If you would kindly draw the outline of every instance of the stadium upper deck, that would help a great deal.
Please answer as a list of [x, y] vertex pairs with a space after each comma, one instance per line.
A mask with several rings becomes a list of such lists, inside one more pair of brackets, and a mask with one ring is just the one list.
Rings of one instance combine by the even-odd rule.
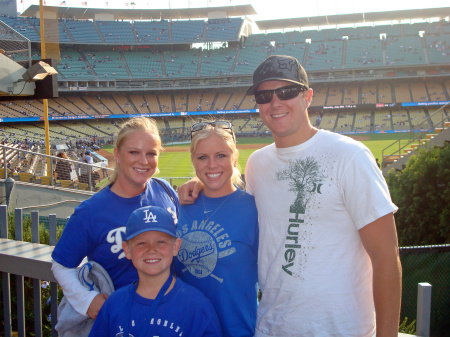
[[[246, 86], [250, 83], [253, 70], [263, 59], [272, 54], [285, 54], [298, 57], [310, 75], [311, 82], [348, 81], [387, 78], [398, 78], [432, 76], [447, 76], [450, 72], [450, 26], [447, 21], [401, 24], [334, 29], [308, 29], [305, 25], [339, 24], [361, 20], [359, 14], [299, 19], [261, 21], [256, 23], [263, 29], [292, 27], [296, 25], [302, 25], [299, 30], [282, 33], [251, 34], [250, 22], [244, 16], [255, 13], [251, 5], [229, 7], [221, 12], [228, 17], [223, 18], [205, 19], [214, 8], [178, 10], [154, 13], [150, 10], [140, 12], [143, 19], [159, 16], [159, 20], [135, 21], [131, 10], [109, 10], [111, 21], [100, 15], [105, 9], [84, 9], [83, 17], [90, 20], [78, 20], [74, 8], [59, 8], [58, 28], [61, 51], [61, 61], [58, 68], [61, 93], [76, 88], [99, 91], [120, 90], [155, 90]], [[40, 59], [39, 45], [40, 33], [39, 20], [34, 17], [5, 17], [1, 17], [0, 40], [15, 39], [18, 32], [31, 41], [33, 59]], [[424, 17], [447, 17], [450, 13], [450, 7], [432, 10], [400, 11], [367, 14], [373, 14], [373, 20]], [[221, 49], [194, 48], [196, 43], [210, 44], [214, 42], [224, 43]], [[31, 6], [23, 15], [35, 15], [39, 7]], [[174, 21], [173, 16], [182, 18]]]

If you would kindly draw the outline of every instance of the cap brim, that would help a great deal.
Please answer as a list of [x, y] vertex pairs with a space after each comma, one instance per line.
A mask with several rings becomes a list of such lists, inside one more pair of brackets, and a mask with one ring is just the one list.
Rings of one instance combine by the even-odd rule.
[[304, 86], [308, 88], [309, 90], [309, 85], [307, 84], [292, 80], [283, 78], [268, 78], [254, 84], [247, 90], [246, 95], [252, 95], [256, 92], [259, 85], [265, 82], [270, 81], [283, 81], [287, 82]]
[[146, 229], [142, 229], [126, 237], [126, 240], [129, 240], [145, 232], [152, 231], [156, 231], [165, 233], [173, 237], [177, 238], [176, 234], [175, 237], [170, 231], [163, 228], [144, 228]]

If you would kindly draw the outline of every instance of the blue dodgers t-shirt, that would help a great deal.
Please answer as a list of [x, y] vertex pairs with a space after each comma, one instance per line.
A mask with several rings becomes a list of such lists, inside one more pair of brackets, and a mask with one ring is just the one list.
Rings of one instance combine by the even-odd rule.
[[218, 318], [209, 300], [198, 290], [177, 279], [172, 290], [162, 298], [153, 316], [149, 318], [148, 313], [154, 300], [144, 298], [136, 293], [129, 316], [130, 321], [125, 323], [125, 311], [130, 309], [128, 305], [131, 294], [132, 284], [113, 293], [103, 305], [95, 321], [89, 336], [120, 336], [127, 323], [130, 336], [136, 336], [147, 337], [154, 336], [177, 337], [182, 336], [191, 337], [221, 337], [221, 330]]
[[182, 280], [202, 291], [210, 300], [218, 314], [224, 336], [229, 337], [254, 336], [256, 320], [258, 280], [257, 266], [259, 230], [257, 213], [254, 197], [244, 191], [238, 189], [230, 195], [218, 198], [209, 198], [201, 194], [196, 202], [192, 205], [181, 206], [177, 233], [183, 240], [177, 257], [175, 261], [177, 274]]
[[89, 199], [79, 205], [67, 223], [61, 236], [53, 252], [52, 257], [55, 261], [68, 268], [76, 268], [85, 257], [98, 263], [108, 272], [114, 284], [116, 290], [132, 282], [138, 278], [136, 271], [130, 260], [126, 259], [122, 246], [126, 224], [131, 213], [138, 208], [151, 205], [166, 208], [171, 207], [172, 210], [177, 210], [179, 205], [177, 195], [167, 182], [163, 181], [173, 197], [175, 205], [171, 200], [168, 194], [160, 184], [151, 179], [143, 193], [135, 197], [129, 198], [123, 198], [115, 194], [108, 187], [95, 194]]

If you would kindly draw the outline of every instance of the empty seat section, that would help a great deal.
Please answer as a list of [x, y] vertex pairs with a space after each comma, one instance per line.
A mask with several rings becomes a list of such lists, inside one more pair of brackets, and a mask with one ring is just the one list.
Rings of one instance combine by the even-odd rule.
[[209, 19], [206, 23], [206, 41], [229, 41], [238, 40], [239, 36], [240, 29], [244, 19], [238, 18], [220, 18], [218, 19]]
[[371, 126], [371, 113], [366, 111], [358, 111], [360, 112], [356, 112], [354, 122], [354, 131], [369, 131]]
[[374, 115], [374, 130], [379, 131], [390, 130], [392, 129], [391, 120], [391, 113], [387, 111], [376, 111]]
[[275, 51], [271, 54], [286, 55], [292, 56], [298, 59], [300, 63], [302, 63], [305, 55], [306, 44], [304, 43], [298, 43], [294, 44], [283, 44], [277, 45]]
[[319, 85], [314, 85], [312, 86], [313, 90], [313, 97], [312, 101], [311, 106], [321, 106], [325, 105], [327, 94], [328, 86], [323, 84], [317, 84]]
[[393, 111], [392, 114], [392, 119], [393, 129], [396, 130], [403, 130], [410, 129], [410, 124], [407, 112], [406, 110], [399, 110], [397, 111]]
[[[202, 96], [201, 109], [199, 110], [205, 111], [209, 111], [213, 109], [213, 104], [214, 106], [216, 102], [214, 102], [215, 96], [216, 94], [214, 90], [206, 90], [208, 91], [203, 91]], [[196, 95], [194, 93], [194, 101], [195, 99]], [[192, 97], [192, 95], [189, 96]]]
[[316, 70], [339, 69], [341, 68], [342, 61], [342, 57], [343, 41], [330, 41], [328, 42], [312, 42], [309, 47], [308, 52], [307, 58], [305, 66], [306, 71]]
[[[418, 108], [414, 108], [414, 110], [410, 109], [409, 112], [410, 120], [413, 127], [416, 126], [417, 126], [423, 122], [427, 117], [425, 112], [422, 109]], [[429, 125], [427, 124], [423, 127], [427, 127]]]
[[[189, 91], [191, 92], [187, 93], [188, 97], [188, 104], [187, 111], [200, 111], [202, 110], [202, 106], [207, 104], [204, 97], [202, 101], [202, 93], [199, 91]], [[211, 105], [211, 101], [208, 100], [209, 108]], [[208, 108], [206, 108], [206, 110], [211, 110]]]
[[341, 132], [352, 131], [353, 121], [354, 121], [355, 113], [353, 112], [346, 112], [340, 111], [338, 115], [336, 129], [337, 132]]
[[65, 27], [63, 22], [62, 19], [59, 19], [58, 21], [59, 33], [59, 41], [62, 43], [72, 43], [73, 41], [71, 37], [70, 36], [69, 29]]
[[411, 82], [410, 85], [412, 96], [413, 101], [417, 102], [422, 101], [429, 101], [429, 99], [425, 85], [423, 82]]
[[183, 51], [172, 51], [163, 53], [164, 57], [164, 61], [166, 72], [167, 77], [196, 77], [198, 65], [198, 57], [201, 51], [193, 49], [195, 50]]
[[99, 78], [115, 78], [113, 79], [129, 78], [129, 76], [124, 63], [122, 59], [121, 54], [117, 51], [95, 51], [97, 52], [86, 53], [85, 56], [87, 60], [97, 74]]
[[122, 52], [126, 61], [133, 78], [155, 78], [162, 77], [163, 73], [161, 63], [161, 54], [158, 52], [141, 52], [130, 51], [126, 52]]
[[158, 100], [159, 98], [161, 112], [173, 112], [172, 99], [170, 94], [163, 94], [159, 93], [158, 96]]
[[253, 74], [254, 69], [263, 61], [268, 57], [269, 49], [263, 46], [259, 46], [255, 47], [246, 47], [241, 50], [237, 61], [234, 70], [234, 74]]
[[345, 84], [343, 88], [343, 93], [344, 95], [343, 100], [343, 104], [346, 105], [353, 105], [358, 104], [359, 88], [357, 84]]
[[411, 102], [411, 98], [410, 91], [408, 84], [409, 83], [395, 83], [393, 84], [396, 100], [397, 103], [404, 102]]
[[438, 36], [434, 35], [426, 35], [425, 38], [426, 43], [429, 62], [431, 64], [448, 64], [450, 57], [450, 34], [443, 34]]
[[63, 74], [66, 79], [73, 79], [80, 80], [87, 79], [85, 80], [95, 79], [93, 72], [90, 65], [85, 61], [85, 56], [79, 53], [78, 51], [69, 49], [62, 49], [60, 53], [61, 59], [58, 65], [58, 71]]
[[136, 42], [131, 23], [130, 22], [116, 21], [96, 21], [97, 26], [102, 34], [104, 39], [106, 43], [127, 43], [127, 44]]
[[145, 97], [145, 99], [148, 104], [149, 110], [150, 108], [151, 113], [160, 113], [161, 111], [161, 109], [157, 100], [157, 98], [155, 94], [147, 94], [143, 96]]
[[118, 114], [130, 114], [135, 113], [135, 112], [130, 102], [128, 97], [124, 94], [114, 94], [113, 98], [110, 96], [106, 97], [106, 102], [104, 102], [113, 113]]
[[217, 101], [214, 106], [214, 110], [224, 110], [227, 103], [231, 96], [231, 93], [223, 92], [222, 92], [218, 94]]
[[225, 110], [235, 110], [239, 109], [242, 101], [245, 95], [246, 91], [244, 90], [238, 90], [233, 93], [228, 103], [225, 108], [227, 109]]
[[392, 92], [391, 85], [387, 83], [379, 83], [377, 87], [378, 87], [378, 103], [392, 103], [394, 102], [392, 98]]
[[183, 43], [190, 42], [201, 42], [205, 39], [203, 35], [205, 22], [202, 20], [193, 20], [185, 21], [179, 20], [181, 21], [172, 21], [171, 29], [172, 29], [172, 43], [183, 42]]
[[433, 101], [445, 101], [445, 92], [444, 90], [441, 82], [433, 81], [429, 81], [425, 82], [429, 96], [430, 100]]
[[143, 114], [145, 113], [149, 113], [150, 111], [148, 107], [148, 103], [145, 100], [143, 96], [144, 95], [136, 94], [134, 95], [130, 95], [130, 98], [139, 113]]
[[236, 55], [236, 50], [232, 49], [216, 49], [202, 52], [202, 60], [200, 76], [205, 76], [230, 75], [231, 71]]
[[346, 68], [357, 68], [366, 67], [383, 66], [384, 62], [383, 63], [382, 44], [379, 39], [362, 39], [356, 40], [350, 39], [347, 41], [346, 62]]
[[377, 102], [377, 88], [375, 84], [369, 83], [363, 83], [361, 87], [361, 104], [376, 104]]
[[0, 19], [2, 21], [13, 29], [19, 33], [32, 41], [40, 41], [40, 37], [33, 26], [26, 18], [18, 17], [12, 17], [2, 16]]
[[175, 111], [179, 112], [183, 112], [187, 111], [187, 93], [185, 92], [176, 92], [175, 94], [174, 92]]
[[386, 45], [386, 61], [387, 65], [421, 65], [425, 64], [424, 50], [423, 50], [420, 38], [419, 36], [410, 36], [408, 37], [402, 37], [388, 38], [385, 43]]
[[78, 21], [66, 20], [65, 25], [68, 29], [71, 35], [72, 35], [76, 42], [102, 43], [102, 40], [98, 33], [97, 29], [95, 27], [93, 22], [88, 20], [84, 21]]
[[169, 36], [169, 24], [167, 20], [156, 20], [158, 21], [140, 22], [134, 22], [134, 28], [136, 33], [137, 39], [139, 43], [144, 43], [148, 42], [153, 44], [154, 43], [170, 43]]
[[336, 85], [331, 86], [328, 92], [327, 100], [326, 105], [340, 105], [344, 103], [342, 103], [343, 91], [343, 85], [338, 84], [334, 84]]

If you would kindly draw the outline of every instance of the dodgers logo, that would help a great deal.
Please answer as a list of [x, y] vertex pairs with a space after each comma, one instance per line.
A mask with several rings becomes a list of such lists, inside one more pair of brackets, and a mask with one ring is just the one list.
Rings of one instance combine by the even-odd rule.
[[182, 237], [182, 243], [177, 258], [186, 268], [182, 270], [183, 273], [188, 271], [194, 276], [198, 278], [212, 277], [221, 283], [225, 280], [214, 273], [218, 260], [234, 254], [236, 250], [228, 234], [221, 225], [213, 221], [207, 222], [203, 220], [199, 223], [195, 219], [189, 227], [186, 223], [178, 232], [178, 236]]
[[209, 234], [204, 232], [196, 231], [197, 232], [192, 232], [185, 235], [182, 240], [182, 246], [178, 254], [178, 258], [194, 276], [201, 278], [209, 276], [214, 269], [217, 263], [217, 247], [215, 242]]
[[145, 217], [142, 219], [146, 222], [144, 223], [157, 222], [156, 217], [156, 215], [155, 215], [147, 209], [145, 209], [144, 212], [145, 213]]

